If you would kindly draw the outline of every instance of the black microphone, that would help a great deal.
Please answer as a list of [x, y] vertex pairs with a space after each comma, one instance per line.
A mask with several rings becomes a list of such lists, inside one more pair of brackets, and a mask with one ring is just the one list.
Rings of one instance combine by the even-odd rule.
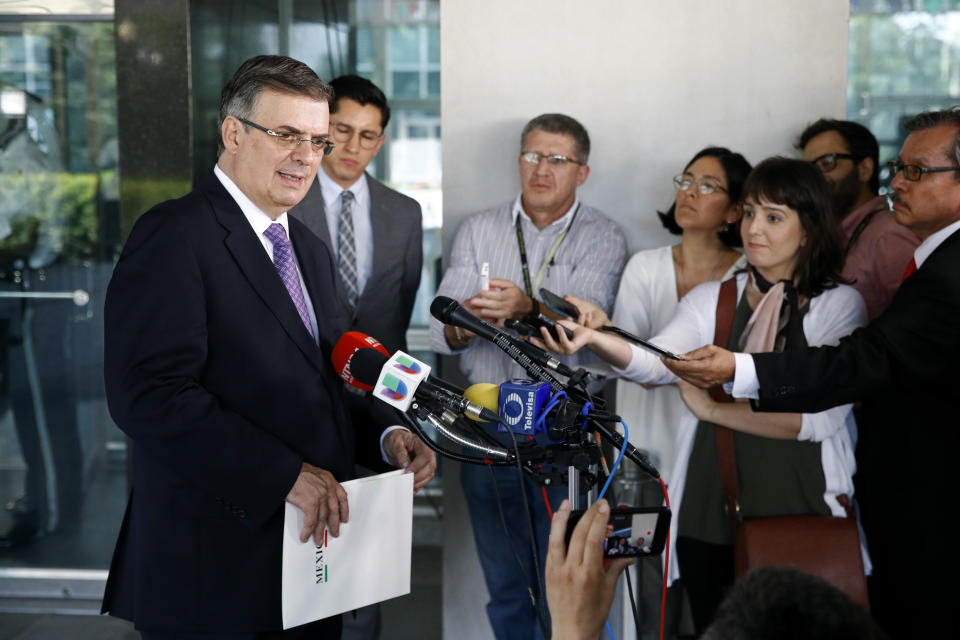
[[[546, 377], [537, 372], [537, 369], [547, 368], [564, 376], [570, 376], [575, 373], [572, 369], [536, 346], [526, 342], [517, 340], [465, 310], [459, 302], [444, 296], [436, 296], [430, 307], [431, 315], [443, 323], [469, 330], [494, 344], [538, 379], [556, 384], [556, 390], [564, 389], [552, 376], [546, 373]], [[535, 365], [533, 372], [528, 365]]]
[[[449, 383], [429, 375], [412, 389], [402, 389], [390, 388], [381, 390], [377, 385], [382, 371], [392, 360], [380, 351], [373, 348], [363, 348], [356, 351], [352, 357], [350, 369], [353, 377], [358, 383], [374, 388], [373, 394], [382, 401], [397, 406], [398, 395], [408, 396], [412, 393], [413, 397], [422, 400], [432, 400], [457, 413], [461, 413], [476, 420], [500, 422], [501, 418], [494, 412], [468, 400], [461, 395], [448, 390]], [[422, 365], [423, 364], [407, 355], [408, 359]]]

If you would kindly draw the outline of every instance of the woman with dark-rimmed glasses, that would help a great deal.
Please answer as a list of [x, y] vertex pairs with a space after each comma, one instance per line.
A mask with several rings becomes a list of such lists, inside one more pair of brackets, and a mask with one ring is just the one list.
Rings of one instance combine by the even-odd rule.
[[[843, 502], [853, 497], [855, 424], [850, 404], [814, 414], [778, 414], [753, 412], [747, 402], [717, 403], [706, 392], [681, 382], [680, 391], [687, 408], [677, 424], [677, 451], [669, 488], [675, 516], [670, 528], [677, 561], [671, 563], [671, 580], [680, 576], [689, 597], [698, 633], [705, 629], [733, 579], [733, 528], [724, 510], [726, 499], [720, 474], [715, 424], [734, 429], [741, 513], [744, 518], [807, 514], [847, 517]], [[812, 164], [773, 157], [756, 166], [745, 183], [741, 234], [749, 268], [736, 274], [736, 302], [728, 348], [743, 352], [763, 352], [836, 343], [866, 321], [866, 308], [859, 294], [840, 280], [841, 240], [825, 179]], [[554, 351], [571, 354], [585, 345], [613, 365], [618, 374], [640, 383], [669, 384], [679, 381], [656, 356], [612, 335], [572, 323], [564, 323], [575, 332], [571, 341], [561, 333], [559, 343], [543, 332], [543, 342]], [[714, 342], [721, 283], [708, 282], [692, 289], [681, 301], [672, 320], [650, 341], [677, 354]]]

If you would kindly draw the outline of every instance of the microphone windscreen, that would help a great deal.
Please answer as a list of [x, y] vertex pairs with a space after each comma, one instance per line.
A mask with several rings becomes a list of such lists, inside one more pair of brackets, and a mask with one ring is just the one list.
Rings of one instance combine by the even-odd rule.
[[451, 298], [444, 296], [436, 296], [432, 302], [430, 308], [430, 312], [433, 317], [448, 325], [450, 323], [448, 322], [450, 313], [458, 306], [457, 302]]
[[[478, 383], [470, 386], [462, 394], [464, 398], [497, 414], [499, 399], [499, 385], [488, 383]], [[467, 418], [476, 419], [468, 415]]]
[[372, 390], [379, 375], [379, 368], [371, 383], [367, 383], [360, 379], [353, 373], [354, 359], [359, 352], [369, 350], [382, 354], [384, 362], [389, 358], [389, 353], [383, 345], [374, 338], [357, 331], [351, 331], [346, 333], [339, 339], [332, 352], [331, 359], [334, 368], [338, 376], [351, 386], [365, 391]]
[[390, 358], [390, 356], [372, 348], [366, 348], [364, 349], [359, 349], [354, 356], [351, 365], [351, 372], [355, 380], [364, 385], [365, 389], [372, 390], [375, 386], [382, 370]]

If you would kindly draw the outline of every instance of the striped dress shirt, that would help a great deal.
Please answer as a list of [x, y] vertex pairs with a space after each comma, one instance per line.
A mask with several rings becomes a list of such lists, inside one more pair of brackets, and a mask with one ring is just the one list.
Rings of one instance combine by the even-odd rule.
[[[560, 295], [570, 294], [593, 302], [610, 313], [626, 258], [626, 240], [619, 226], [596, 209], [576, 202], [563, 217], [539, 231], [523, 211], [518, 196], [514, 201], [470, 215], [462, 223], [456, 234], [448, 264], [437, 294], [462, 301], [476, 295], [480, 286], [480, 266], [487, 261], [490, 266], [490, 277], [510, 280], [523, 290], [524, 281], [515, 227], [516, 216], [520, 216], [531, 280], [534, 285], [544, 258], [572, 218], [574, 211], [580, 206], [572, 227], [554, 255], [553, 262], [540, 286]], [[479, 337], [460, 353], [460, 367], [470, 383], [487, 382], [498, 384], [511, 379], [528, 377], [525, 371], [495, 346]], [[432, 350], [442, 354], [453, 354], [444, 336], [442, 323], [431, 317], [430, 336]], [[560, 359], [574, 368], [598, 362], [586, 349], [579, 353]]]

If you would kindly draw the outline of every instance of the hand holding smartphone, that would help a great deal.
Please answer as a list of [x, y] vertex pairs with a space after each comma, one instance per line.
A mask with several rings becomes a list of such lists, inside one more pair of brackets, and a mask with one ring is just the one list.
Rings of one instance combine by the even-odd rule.
[[675, 360], [683, 360], [685, 359], [681, 356], [666, 350], [622, 329], [618, 327], [610, 325], [605, 325], [599, 330], [620, 336], [657, 355]]
[[560, 296], [542, 287], [539, 292], [544, 303], [550, 310], [558, 315], [567, 317], [575, 321], [577, 320], [580, 314], [577, 307]]
[[[663, 506], [653, 507], [617, 508], [612, 509], [604, 543], [604, 557], [609, 558], [659, 555], [664, 549], [668, 533], [671, 516], [670, 510]], [[568, 546], [574, 528], [584, 513], [583, 509], [572, 512], [568, 521], [565, 540]]]

